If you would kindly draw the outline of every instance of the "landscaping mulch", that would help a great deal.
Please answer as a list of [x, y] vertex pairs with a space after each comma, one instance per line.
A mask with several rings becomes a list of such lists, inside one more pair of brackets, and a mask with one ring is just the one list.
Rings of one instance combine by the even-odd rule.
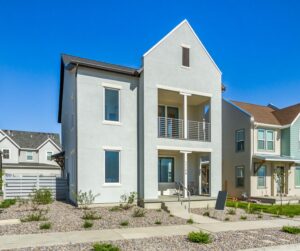
[[[202, 244], [192, 243], [188, 241], [186, 236], [178, 236], [155, 238], [138, 239], [115, 241], [108, 242], [119, 247], [123, 251], [129, 251], [133, 250], [138, 251], [145, 251], [166, 250], [170, 251], [185, 250], [193, 251], [198, 250], [224, 250], [229, 251], [241, 249], [254, 248], [300, 243], [300, 235], [293, 235], [282, 232], [278, 229], [259, 229], [261, 230], [241, 231], [235, 231], [223, 232], [212, 234], [213, 242], [210, 244]], [[56, 250], [67, 251], [85, 251], [92, 250], [92, 243], [84, 243], [82, 244], [74, 244], [59, 246], [19, 249], [16, 251], [52, 251]]]
[[[216, 210], [213, 208], [208, 208], [210, 209], [204, 208], [195, 208], [191, 209], [192, 213], [203, 215], [208, 212], [210, 217], [223, 221], [245, 221], [264, 220], [268, 220], [277, 219], [277, 218], [269, 214], [261, 213], [251, 213], [253, 214], [246, 213], [245, 209], [236, 208], [238, 209], [232, 208], [228, 208], [227, 206], [224, 211]], [[234, 210], [236, 214], [229, 214], [230, 210], [231, 211]], [[246, 219], [241, 219], [241, 217], [246, 217]]]
[[[145, 217], [132, 217], [132, 215], [136, 206], [126, 210], [117, 211], [113, 212], [109, 210], [112, 207], [99, 207], [88, 209], [95, 211], [97, 215], [101, 216], [101, 219], [97, 220], [93, 220], [93, 226], [87, 229], [83, 228], [84, 220], [80, 218], [83, 216], [84, 211], [83, 209], [79, 209], [69, 204], [62, 202], [56, 201], [51, 204], [39, 207], [45, 209], [49, 208], [45, 217], [47, 218], [47, 222], [51, 222], [51, 229], [47, 230], [40, 230], [39, 225], [46, 221], [30, 222], [24, 222], [20, 224], [0, 226], [0, 235], [17, 234], [44, 233], [42, 232], [62, 232], [82, 230], [110, 229], [117, 228], [142, 227], [153, 226], [157, 226], [156, 221], [160, 221], [162, 225], [169, 225], [186, 224], [186, 220], [176, 217], [170, 217], [170, 214], [164, 211], [150, 210], [145, 209]], [[0, 220], [7, 219], [21, 219], [33, 213], [37, 213], [29, 206], [23, 205], [22, 206], [14, 205], [9, 208], [4, 209], [0, 215]], [[128, 226], [120, 226], [121, 221], [127, 221], [129, 222]]]

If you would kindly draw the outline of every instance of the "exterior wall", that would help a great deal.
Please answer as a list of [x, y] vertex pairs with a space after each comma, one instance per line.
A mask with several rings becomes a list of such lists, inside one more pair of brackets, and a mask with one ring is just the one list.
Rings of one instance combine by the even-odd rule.
[[250, 179], [251, 184], [250, 185], [251, 191], [250, 196], [272, 196], [272, 193], [274, 184], [273, 173], [273, 167], [272, 163], [268, 162], [264, 164], [266, 167], [266, 184], [265, 188], [258, 188], [257, 183], [257, 175], [252, 175]]
[[8, 174], [18, 175], [21, 174], [30, 174], [37, 175], [50, 176], [54, 175], [60, 177], [61, 175], [61, 170], [59, 169], [39, 169], [37, 168], [33, 169], [9, 168], [4, 168], [4, 172]]
[[19, 151], [17, 147], [7, 138], [5, 138], [0, 141], [0, 148], [1, 150], [5, 149], [9, 149], [10, 151], [10, 158], [8, 159], [3, 159], [3, 163], [18, 163], [19, 157]]
[[[247, 114], [240, 110], [232, 104], [227, 101], [223, 100], [222, 128], [223, 145], [222, 149], [223, 155], [222, 168], [223, 174], [222, 173], [223, 181], [223, 189], [228, 191], [229, 195], [238, 197], [245, 192], [249, 195], [250, 191], [250, 177], [252, 172], [251, 163], [251, 139], [251, 117]], [[245, 129], [245, 151], [241, 152], [236, 152], [235, 137], [236, 130]], [[245, 186], [240, 188], [236, 188], [236, 166], [245, 166]]]
[[295, 170], [296, 166], [294, 165], [290, 167], [288, 174], [288, 190], [289, 194], [287, 195], [294, 196], [300, 196], [300, 187], [296, 187], [295, 184]]
[[[281, 130], [279, 129], [270, 128], [266, 127], [256, 127], [254, 130], [254, 136], [253, 140], [254, 148], [254, 154], [265, 154], [280, 155], [281, 153]], [[257, 139], [258, 129], [267, 129], [274, 130], [274, 133], [275, 147], [274, 151], [260, 150], [258, 150], [257, 146], [258, 142]]]
[[291, 156], [296, 158], [300, 159], [300, 123], [300, 115], [298, 118], [293, 124], [290, 128], [290, 142], [291, 142], [290, 146]]
[[39, 157], [39, 163], [49, 164], [50, 165], [54, 165], [58, 166], [58, 164], [53, 160], [47, 160], [47, 152], [52, 152], [52, 154], [56, 154], [60, 152], [60, 150], [50, 142], [48, 141], [47, 143], [40, 148], [38, 153]]
[[[157, 150], [157, 146], [171, 147], [175, 146], [182, 149], [199, 149], [211, 151], [211, 176], [213, 181], [211, 185], [211, 195], [216, 196], [221, 187], [221, 110], [221, 75], [194, 34], [187, 23], [184, 23], [171, 33], [154, 48], [143, 57], [143, 67], [144, 65], [142, 95], [141, 99], [145, 105], [140, 109], [139, 114], [141, 118], [143, 129], [142, 137], [144, 145], [142, 161], [140, 163], [143, 170], [144, 182], [143, 198], [148, 199], [157, 199], [157, 194], [158, 182], [157, 177], [158, 175], [156, 166], [152, 163], [157, 163], [157, 159], [158, 155]], [[183, 140], [161, 139], [157, 138], [157, 123], [158, 89], [157, 85], [161, 85], [185, 90], [211, 94], [211, 122], [212, 126], [211, 131], [211, 142], [202, 142]], [[182, 55], [181, 44], [190, 45], [190, 67], [188, 68], [181, 66]]]
[[[38, 163], [39, 161], [39, 156], [38, 151], [34, 150], [20, 150], [19, 161], [20, 162], [29, 162], [29, 163], [33, 162]], [[33, 158], [33, 160], [27, 160], [27, 152], [32, 152]]]
[[291, 150], [290, 146], [291, 140], [291, 133], [290, 135], [291, 130], [290, 128], [286, 128], [281, 130], [281, 155], [286, 156], [290, 156], [291, 154]]
[[71, 201], [75, 202], [74, 194], [77, 193], [77, 181], [76, 154], [77, 150], [76, 143], [76, 137], [77, 139], [76, 130], [77, 126], [76, 122], [77, 118], [76, 107], [76, 90], [75, 86], [76, 80], [76, 71], [71, 71], [64, 70], [64, 86], [62, 106], [61, 126], [62, 146], [63, 151], [65, 151], [65, 156], [64, 177], [69, 177], [69, 197]]
[[[120, 201], [121, 194], [137, 191], [137, 162], [138, 158], [137, 153], [137, 89], [138, 79], [118, 74], [114, 74], [98, 70], [79, 68], [77, 79], [77, 113], [78, 133], [77, 137], [78, 143], [78, 191], [87, 191], [91, 190], [94, 194], [101, 194], [96, 198], [95, 203], [110, 203]], [[104, 89], [103, 84], [117, 85], [121, 87], [120, 92], [120, 125], [115, 125], [103, 123], [104, 117]], [[120, 149], [120, 184], [105, 184], [104, 167], [104, 149], [108, 147], [111, 148]], [[156, 161], [152, 163], [152, 168], [157, 169]]]

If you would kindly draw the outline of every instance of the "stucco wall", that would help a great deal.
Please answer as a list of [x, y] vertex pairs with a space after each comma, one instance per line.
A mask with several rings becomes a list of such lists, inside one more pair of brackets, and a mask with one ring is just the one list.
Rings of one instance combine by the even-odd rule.
[[[38, 163], [39, 161], [39, 156], [38, 151], [34, 150], [35, 151], [27, 150], [29, 151], [25, 150], [20, 150], [19, 158], [19, 162], [30, 162], [28, 163], [33, 162]], [[27, 152], [32, 152], [33, 159], [31, 160], [27, 160]]]
[[291, 156], [295, 157], [299, 159], [300, 157], [300, 122], [300, 115], [298, 118], [291, 127], [290, 130], [290, 139], [291, 145], [290, 143], [291, 151]]
[[[77, 82], [78, 144], [78, 190], [85, 191], [91, 190], [95, 194], [101, 194], [96, 198], [95, 203], [107, 203], [120, 201], [120, 196], [125, 193], [129, 194], [130, 192], [137, 191], [137, 89], [138, 79], [118, 74], [114, 74], [98, 70], [79, 68], [78, 73]], [[112, 125], [103, 123], [104, 115], [103, 99], [104, 89], [103, 84], [112, 84], [120, 86], [120, 125]], [[104, 147], [120, 149], [120, 185], [110, 184], [112, 185], [105, 184], [104, 169]], [[157, 168], [156, 162], [154, 162], [152, 168]]]
[[0, 142], [0, 148], [1, 150], [5, 149], [9, 149], [10, 153], [10, 158], [8, 159], [3, 159], [3, 163], [18, 163], [19, 157], [19, 151], [17, 147], [8, 139], [6, 138], [2, 138], [2, 140]]
[[[279, 129], [270, 128], [266, 127], [258, 127], [254, 129], [254, 137], [253, 141], [254, 147], [254, 154], [267, 154], [280, 155], [281, 153], [281, 130]], [[258, 143], [257, 139], [258, 129], [274, 130], [274, 133], [275, 147], [274, 151], [263, 150], [259, 150], [257, 147], [257, 143]]]
[[49, 164], [50, 165], [54, 165], [58, 166], [58, 164], [53, 160], [47, 160], [47, 152], [52, 152], [52, 155], [60, 152], [60, 150], [50, 142], [49, 141], [40, 148], [38, 153], [39, 157], [39, 163]]

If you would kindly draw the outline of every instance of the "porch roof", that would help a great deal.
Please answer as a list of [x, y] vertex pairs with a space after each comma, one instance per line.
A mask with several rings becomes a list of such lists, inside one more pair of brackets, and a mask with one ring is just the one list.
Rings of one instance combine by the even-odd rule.
[[283, 162], [287, 162], [300, 163], [300, 159], [296, 159], [292, 157], [288, 156], [273, 155], [261, 154], [257, 154], [253, 156], [253, 158], [262, 160], [267, 161]]

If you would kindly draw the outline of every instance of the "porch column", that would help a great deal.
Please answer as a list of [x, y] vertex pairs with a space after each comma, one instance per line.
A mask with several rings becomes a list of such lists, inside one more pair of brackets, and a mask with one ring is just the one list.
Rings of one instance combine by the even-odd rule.
[[184, 139], [187, 139], [188, 137], [188, 121], [187, 116], [188, 114], [187, 109], [188, 111], [187, 106], [187, 100], [188, 96], [191, 96], [191, 94], [181, 92], [180, 94], [183, 95], [184, 101], [184, 107], [183, 111], [184, 117]]
[[185, 189], [183, 189], [183, 194], [184, 198], [187, 198], [188, 194], [187, 192], [188, 186], [188, 154], [192, 152], [182, 151], [180, 152], [184, 154], [184, 181], [183, 186], [184, 184]]

